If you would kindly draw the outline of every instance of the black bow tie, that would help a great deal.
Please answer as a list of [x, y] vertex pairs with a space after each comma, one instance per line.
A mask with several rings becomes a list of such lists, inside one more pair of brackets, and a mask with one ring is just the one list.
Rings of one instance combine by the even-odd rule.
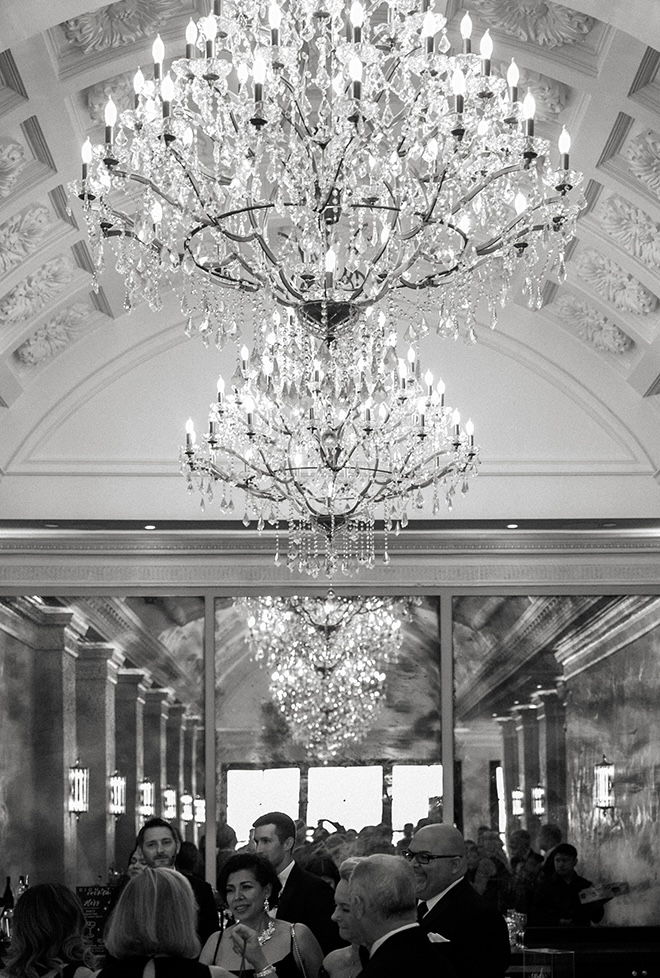
[[424, 901], [420, 901], [417, 906], [417, 917], [418, 921], [421, 921], [423, 917], [424, 917], [428, 910], [428, 904]]

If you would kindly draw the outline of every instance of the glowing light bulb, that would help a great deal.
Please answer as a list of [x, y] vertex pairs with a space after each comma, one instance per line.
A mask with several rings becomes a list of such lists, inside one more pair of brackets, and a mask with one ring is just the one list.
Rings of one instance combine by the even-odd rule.
[[525, 210], [527, 206], [527, 201], [525, 196], [522, 192], [518, 192], [515, 197], [514, 202], [514, 207], [517, 215], [520, 216]]
[[112, 98], [110, 98], [106, 104], [104, 113], [105, 123], [107, 127], [112, 127], [116, 124], [117, 118], [117, 108]]
[[488, 29], [486, 31], [480, 40], [480, 54], [483, 59], [490, 60], [492, 56], [493, 48], [493, 43]]
[[92, 162], [93, 155], [91, 142], [88, 136], [83, 144], [81, 150], [81, 155], [83, 164], [87, 165]]
[[509, 88], [513, 89], [517, 88], [519, 81], [520, 73], [513, 57], [507, 71], [507, 83]]

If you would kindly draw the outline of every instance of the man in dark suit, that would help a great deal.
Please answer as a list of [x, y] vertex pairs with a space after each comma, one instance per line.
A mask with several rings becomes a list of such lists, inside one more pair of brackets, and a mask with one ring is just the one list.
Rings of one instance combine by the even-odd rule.
[[[175, 868], [175, 861], [181, 847], [181, 836], [176, 826], [159, 817], [155, 817], [146, 821], [141, 828], [137, 838], [137, 845], [141, 850], [147, 865], [152, 868]], [[218, 914], [211, 886], [206, 882], [186, 873], [182, 873], [190, 884], [198, 906], [197, 925], [197, 933], [203, 946], [210, 935], [219, 929]]]
[[443, 949], [451, 961], [459, 978], [503, 978], [510, 960], [510, 949], [507, 925], [501, 913], [481, 897], [464, 877], [467, 869], [464, 839], [459, 830], [448, 824], [430, 824], [418, 830], [404, 854], [412, 866], [419, 900], [418, 915], [422, 931], [436, 941], [441, 941]]
[[417, 923], [415, 878], [411, 869], [400, 857], [384, 854], [375, 854], [360, 860], [353, 871], [349, 883], [352, 929], [361, 944], [369, 949], [369, 959], [364, 963], [360, 978], [398, 978], [415, 974], [438, 978], [455, 978], [455, 971], [444, 955], [441, 945], [433, 944]]
[[254, 838], [257, 853], [265, 857], [274, 867], [283, 886], [278, 900], [276, 917], [291, 923], [303, 923], [308, 926], [320, 944], [324, 954], [344, 945], [332, 916], [335, 908], [332, 888], [321, 879], [298, 866], [293, 859], [292, 852], [295, 842], [296, 831], [294, 821], [287, 815], [280, 812], [270, 812], [258, 818], [254, 823]]

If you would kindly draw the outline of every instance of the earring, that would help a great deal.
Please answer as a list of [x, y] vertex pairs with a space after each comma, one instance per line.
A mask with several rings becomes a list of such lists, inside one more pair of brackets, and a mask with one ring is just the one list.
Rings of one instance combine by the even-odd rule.
[[267, 896], [264, 901], [264, 905], [263, 908], [265, 913], [269, 913], [270, 910], [270, 906], [269, 901]]

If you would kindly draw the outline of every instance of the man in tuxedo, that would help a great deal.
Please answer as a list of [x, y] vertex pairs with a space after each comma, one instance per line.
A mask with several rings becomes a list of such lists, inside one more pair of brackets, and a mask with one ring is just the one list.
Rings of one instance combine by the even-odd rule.
[[467, 866], [464, 839], [459, 830], [448, 824], [430, 824], [421, 828], [413, 837], [404, 855], [412, 866], [419, 900], [418, 915], [422, 932], [432, 935], [432, 940], [442, 941], [442, 947], [452, 964], [459, 978], [503, 978], [511, 957], [507, 925], [501, 913], [482, 898], [465, 878]]
[[[182, 839], [176, 826], [159, 817], [155, 817], [146, 821], [140, 829], [137, 839], [137, 845], [141, 850], [147, 866], [155, 869], [163, 867], [175, 869], [175, 861], [181, 847]], [[212, 888], [208, 883], [189, 874], [183, 873], [190, 884], [198, 906], [197, 925], [197, 933], [203, 946], [210, 935], [218, 930], [218, 914]]]
[[415, 878], [410, 866], [400, 857], [386, 854], [375, 854], [361, 859], [352, 872], [349, 885], [350, 902], [353, 934], [369, 952], [368, 961], [364, 962], [360, 978], [397, 978], [415, 974], [424, 975], [430, 978], [456, 978], [454, 969], [443, 954], [442, 945], [432, 942], [417, 923]]
[[274, 867], [283, 886], [278, 900], [276, 917], [291, 923], [303, 923], [307, 925], [319, 942], [324, 954], [344, 945], [332, 916], [334, 912], [334, 900], [332, 888], [320, 878], [304, 870], [295, 863], [292, 855], [296, 834], [295, 824], [289, 816], [280, 812], [270, 812], [258, 818], [254, 823], [254, 839], [257, 853], [265, 857]]

